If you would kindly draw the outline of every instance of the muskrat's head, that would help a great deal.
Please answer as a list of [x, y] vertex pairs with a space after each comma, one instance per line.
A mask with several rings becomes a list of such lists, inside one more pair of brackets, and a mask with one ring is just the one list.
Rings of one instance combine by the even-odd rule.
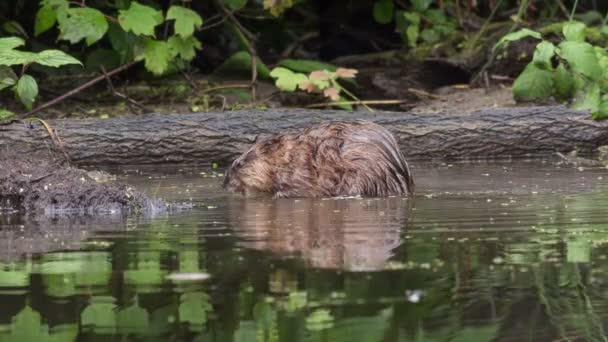
[[248, 196], [253, 196], [264, 193], [272, 193], [275, 187], [273, 179], [274, 171], [272, 155], [264, 147], [272, 142], [263, 142], [257, 143], [234, 161], [227, 171], [223, 183], [223, 187], [228, 190]]

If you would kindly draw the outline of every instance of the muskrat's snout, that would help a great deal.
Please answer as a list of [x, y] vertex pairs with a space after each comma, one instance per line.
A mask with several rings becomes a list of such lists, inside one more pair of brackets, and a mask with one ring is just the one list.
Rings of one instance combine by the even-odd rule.
[[239, 158], [233, 162], [230, 167], [226, 170], [222, 185], [222, 188], [236, 192], [243, 192], [243, 185], [239, 177], [239, 171], [243, 165], [241, 158]]

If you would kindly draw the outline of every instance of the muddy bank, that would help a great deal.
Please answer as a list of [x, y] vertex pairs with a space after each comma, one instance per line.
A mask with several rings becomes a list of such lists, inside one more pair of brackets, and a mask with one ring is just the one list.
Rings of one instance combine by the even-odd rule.
[[[48, 124], [55, 129], [72, 161], [85, 165], [184, 163], [206, 164], [215, 162], [225, 166], [260, 136], [282, 132], [299, 130], [308, 125], [327, 120], [367, 119], [383, 125], [394, 133], [404, 154], [410, 158], [491, 158], [545, 156], [557, 151], [565, 152], [577, 149], [582, 154], [593, 152], [598, 146], [608, 144], [608, 122], [593, 121], [589, 114], [560, 106], [538, 107], [489, 108], [473, 112], [435, 112], [431, 113], [395, 112], [355, 112], [316, 110], [289, 110], [243, 111], [174, 115], [155, 114], [108, 119], [60, 120], [49, 120]], [[0, 125], [0, 148], [4, 150], [8, 147], [16, 151], [26, 153], [53, 146], [43, 125], [15, 122]]]
[[98, 172], [90, 172], [71, 166], [59, 157], [51, 153], [43, 152], [33, 152], [28, 154], [16, 153], [9, 149], [3, 148], [0, 154], [0, 210], [7, 212], [16, 212], [52, 215], [111, 214], [157, 214], [166, 210], [166, 205], [160, 200], [153, 199], [127, 185], [111, 182], [106, 179], [109, 175]]

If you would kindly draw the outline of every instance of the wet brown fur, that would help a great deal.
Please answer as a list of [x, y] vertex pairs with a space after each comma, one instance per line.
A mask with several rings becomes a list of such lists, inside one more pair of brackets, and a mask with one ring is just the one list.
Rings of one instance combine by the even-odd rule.
[[224, 187], [232, 191], [248, 195], [264, 193], [280, 197], [319, 197], [352, 196], [377, 197], [396, 195], [405, 195], [413, 192], [414, 184], [410, 170], [392, 134], [383, 127], [371, 122], [360, 120], [345, 122], [327, 122], [307, 129], [299, 134], [284, 134], [262, 140], [256, 143], [246, 152], [234, 161], [224, 178]]

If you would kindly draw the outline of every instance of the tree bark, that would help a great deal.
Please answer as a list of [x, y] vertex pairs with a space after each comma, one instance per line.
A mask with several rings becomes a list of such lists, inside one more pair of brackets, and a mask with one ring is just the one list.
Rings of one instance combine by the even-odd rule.
[[[421, 114], [390, 112], [354, 112], [318, 110], [288, 110], [244, 111], [174, 115], [153, 114], [140, 116], [106, 119], [64, 119], [47, 121], [61, 139], [68, 154], [74, 163], [91, 165], [110, 164], [198, 163], [203, 164], [216, 162], [225, 165], [242, 152], [260, 136], [296, 131], [312, 124], [327, 120], [367, 119], [387, 127], [396, 137], [407, 158], [488, 158], [545, 156], [552, 152], [577, 149], [582, 153], [592, 152], [597, 147], [608, 143], [608, 122], [593, 121], [589, 114], [561, 106], [536, 107], [492, 108], [469, 114], [455, 113], [435, 113]], [[26, 153], [53, 145], [46, 129], [39, 123], [12, 122], [0, 125], [0, 148], [15, 149]]]

